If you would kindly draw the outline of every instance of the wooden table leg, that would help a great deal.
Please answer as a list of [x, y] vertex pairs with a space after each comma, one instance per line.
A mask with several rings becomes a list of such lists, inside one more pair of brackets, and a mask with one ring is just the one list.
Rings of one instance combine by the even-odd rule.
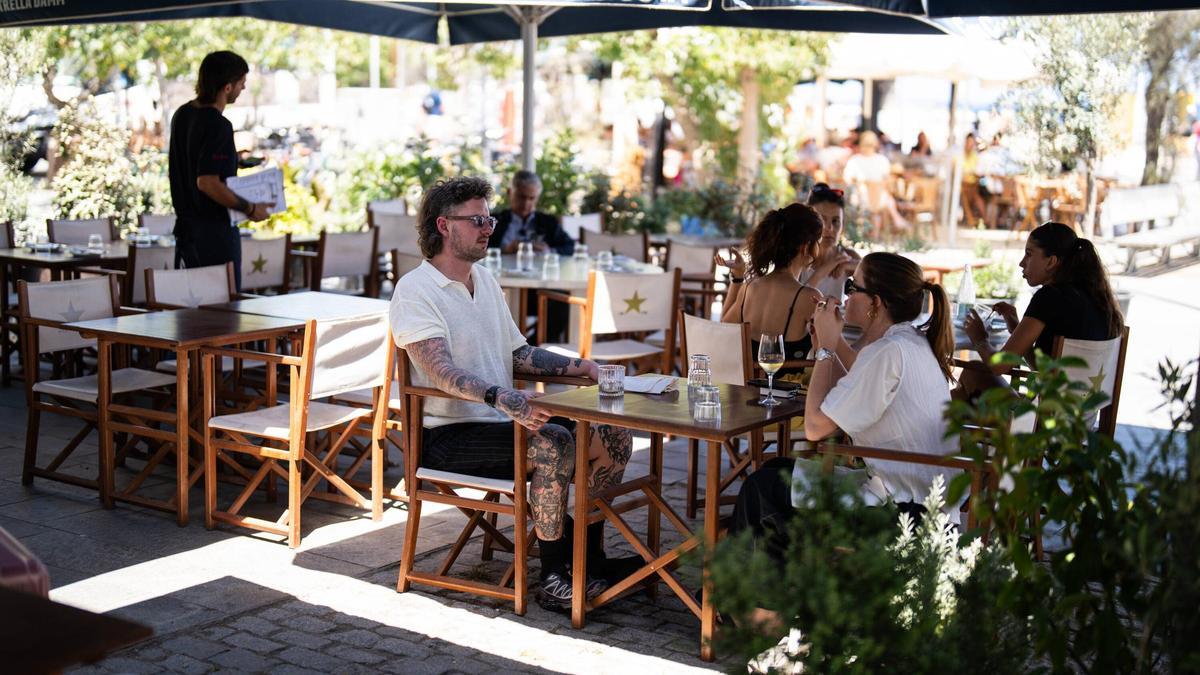
[[589, 445], [590, 424], [584, 420], [577, 423], [576, 450], [576, 462], [574, 482], [575, 489], [572, 578], [573, 582], [572, 609], [572, 626], [577, 629], [583, 628], [585, 621], [586, 587], [587, 581], [586, 557], [587, 537], [587, 517], [590, 510], [590, 499], [588, 487]]
[[189, 413], [189, 352], [179, 348], [176, 352], [176, 433], [177, 495], [176, 504], [178, 525], [182, 527], [188, 525], [188, 493], [190, 472], [189, 453], [190, 420]]
[[712, 602], [712, 583], [709, 566], [712, 551], [716, 544], [718, 524], [720, 496], [719, 490], [720, 478], [720, 459], [722, 452], [721, 442], [708, 441], [707, 447], [706, 496], [704, 507], [704, 535], [705, 557], [703, 569], [703, 596], [701, 610], [701, 641], [700, 656], [702, 660], [711, 662], [715, 657], [712, 642], [714, 635], [716, 612]]
[[97, 339], [97, 371], [98, 375], [97, 408], [97, 432], [99, 436], [99, 489], [102, 505], [106, 508], [113, 508], [112, 494], [114, 486], [114, 454], [112, 438], [109, 428], [109, 408], [111, 396], [111, 381], [112, 367], [111, 358], [112, 342]]
[[[663, 434], [653, 433], [650, 439], [650, 469], [655, 493], [661, 497], [662, 491], [663, 457]], [[657, 557], [661, 552], [660, 540], [661, 536], [661, 514], [657, 505], [653, 500], [648, 504], [647, 543], [648, 547]], [[648, 590], [652, 598], [657, 596], [658, 581], [655, 577], [649, 586]]]

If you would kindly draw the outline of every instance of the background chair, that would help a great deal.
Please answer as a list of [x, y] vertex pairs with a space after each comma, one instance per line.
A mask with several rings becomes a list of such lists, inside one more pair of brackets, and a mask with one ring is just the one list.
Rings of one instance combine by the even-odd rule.
[[80, 219], [47, 219], [47, 235], [50, 242], [72, 245], [82, 246], [87, 244], [90, 236], [94, 234], [100, 235], [104, 243], [112, 243], [118, 239], [117, 231], [114, 219], [110, 217], [104, 218]]
[[589, 254], [593, 256], [599, 251], [608, 250], [617, 255], [623, 255], [631, 259], [643, 262], [649, 262], [649, 237], [648, 233], [620, 234], [614, 234], [590, 231], [585, 229], [580, 231], [579, 243], [589, 246]]
[[408, 214], [406, 210], [398, 210], [376, 206], [380, 202], [373, 202], [368, 208], [368, 226], [379, 231], [378, 249], [381, 255], [381, 263], [391, 263], [387, 266], [385, 278], [393, 283], [406, 273], [417, 266], [423, 258], [419, 248], [416, 225], [416, 217]]
[[[96, 347], [96, 340], [83, 338], [78, 332], [61, 328], [64, 323], [116, 316], [120, 313], [116, 277], [105, 276], [66, 281], [39, 283], [18, 282], [24, 350], [27, 421], [22, 479], [23, 484], [30, 485], [36, 476], [99, 490], [104, 501], [108, 503], [108, 487], [99, 477], [85, 478], [62, 470], [70, 456], [99, 423], [96, 406], [99, 396], [99, 377], [94, 373], [82, 375], [84, 360], [75, 356], [83, 349]], [[85, 424], [45, 466], [38, 463], [40, 421], [43, 412], [52, 413], [81, 420]], [[163, 392], [175, 383], [175, 376], [137, 368], [114, 367], [110, 381], [111, 395], [116, 398], [157, 389]], [[39, 361], [44, 354], [54, 358], [52, 379], [41, 379]], [[133, 443], [132, 437], [116, 454], [119, 463]]]
[[251, 238], [242, 238], [241, 274], [243, 291], [248, 292], [272, 291], [278, 294], [284, 294], [290, 291], [289, 272], [291, 268], [291, 234], [285, 236], [265, 239]]
[[[652, 369], [662, 373], [673, 372], [680, 279], [680, 270], [658, 274], [631, 274], [590, 271], [587, 298], [581, 298], [557, 292], [540, 290], [538, 294], [539, 333], [538, 340], [544, 349], [570, 357], [649, 366], [659, 361]], [[545, 342], [546, 309], [549, 299], [582, 306], [578, 345]], [[663, 346], [653, 345], [636, 338], [663, 329], [665, 337]], [[597, 340], [595, 336], [617, 336], [611, 340]]]
[[139, 217], [139, 229], [151, 235], [160, 236], [164, 236], [173, 235], [176, 218], [175, 214], [141, 214]]
[[378, 266], [377, 262], [379, 229], [371, 228], [363, 232], [345, 233], [337, 233], [321, 232], [311, 285], [312, 291], [348, 292], [345, 288], [322, 282], [331, 278], [345, 278], [358, 280], [360, 284], [357, 295], [375, 298], [378, 294]]
[[[146, 269], [166, 270], [173, 270], [176, 250], [174, 246], [165, 247], [160, 246], [137, 247], [130, 245], [125, 269], [121, 275], [121, 302], [123, 306], [136, 307], [147, 306]], [[113, 273], [115, 271], [98, 269], [93, 271]]]
[[[370, 509], [374, 521], [382, 518], [383, 436], [392, 361], [386, 315], [306, 322], [300, 357], [232, 349], [202, 348], [204, 389], [205, 453], [205, 519], [210, 530], [218, 521], [285, 536], [290, 547], [298, 547], [301, 536], [301, 505], [308, 497]], [[215, 361], [216, 357], [260, 360], [270, 363], [267, 380], [268, 400], [275, 400], [275, 366], [282, 365], [289, 367], [289, 403], [228, 415], [215, 415], [218, 394], [215, 385]], [[339, 456], [359, 421], [367, 416], [373, 418], [371, 444], [372, 476], [369, 497], [364, 496], [340, 476], [336, 468]], [[238, 465], [229, 453], [236, 453], [256, 459], [261, 464], [226, 511], [217, 507], [217, 464]], [[288, 494], [287, 508], [276, 522], [240, 513], [250, 496], [267, 480], [269, 487], [277, 474], [287, 482]], [[374, 390], [374, 406], [370, 409], [322, 402], [318, 400], [365, 388]], [[326, 493], [316, 489], [323, 480], [335, 490]]]
[[[11, 368], [11, 359], [13, 354], [20, 356], [20, 338], [18, 305], [16, 291], [17, 267], [5, 264], [0, 266], [0, 386], [9, 386], [12, 377]], [[16, 248], [16, 241], [12, 221], [5, 221], [0, 229], [0, 248]]]
[[693, 291], [710, 290], [715, 287], [715, 278], [716, 266], [714, 256], [718, 247], [699, 245], [692, 245], [668, 239], [663, 268], [669, 271], [676, 268], [682, 271], [681, 290], [683, 308], [688, 312], [704, 318], [711, 318], [711, 295], [704, 293], [693, 293]]
[[581, 241], [583, 231], [586, 230], [593, 233], [599, 233], [603, 232], [603, 216], [599, 213], [591, 213], [593, 214], [573, 215], [564, 215], [561, 219], [561, 225], [564, 231], [576, 241]]
[[222, 304], [238, 299], [232, 262], [226, 264], [186, 269], [166, 269], [148, 268], [144, 271], [148, 307], [155, 309], [169, 309], [194, 308], [206, 305]]

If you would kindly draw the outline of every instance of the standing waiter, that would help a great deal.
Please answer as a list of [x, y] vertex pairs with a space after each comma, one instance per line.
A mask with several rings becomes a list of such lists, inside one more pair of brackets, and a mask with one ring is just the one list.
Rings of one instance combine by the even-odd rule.
[[176, 266], [191, 268], [233, 262], [238, 290], [241, 286], [241, 248], [238, 228], [231, 226], [228, 209], [239, 210], [254, 222], [267, 218], [272, 203], [252, 203], [236, 194], [226, 186], [225, 179], [237, 174], [237, 161], [232, 124], [221, 114], [227, 105], [233, 103], [245, 87], [248, 65], [243, 58], [230, 51], [220, 51], [207, 54], [200, 66], [195, 99], [181, 106], [172, 117], [169, 156], [169, 176], [172, 198], [177, 218], [174, 232], [176, 239]]

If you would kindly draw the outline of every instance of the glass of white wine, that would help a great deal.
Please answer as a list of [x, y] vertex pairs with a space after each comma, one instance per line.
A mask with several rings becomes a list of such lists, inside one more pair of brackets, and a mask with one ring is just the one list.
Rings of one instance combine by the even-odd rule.
[[758, 364], [768, 374], [768, 394], [757, 402], [761, 405], [771, 407], [779, 404], [781, 402], [773, 396], [773, 376], [782, 366], [785, 360], [783, 334], [769, 334], [763, 333], [760, 337], [757, 356]]

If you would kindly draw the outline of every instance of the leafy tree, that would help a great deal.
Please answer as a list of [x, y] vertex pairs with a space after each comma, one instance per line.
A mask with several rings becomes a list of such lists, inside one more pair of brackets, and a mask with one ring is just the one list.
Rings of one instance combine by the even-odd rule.
[[1143, 41], [1143, 62], [1148, 78], [1145, 94], [1146, 121], [1145, 136], [1145, 164], [1141, 184], [1152, 184], [1169, 181], [1172, 167], [1159, 158], [1167, 140], [1174, 136], [1180, 122], [1180, 96], [1195, 84], [1200, 75], [1200, 11], [1156, 13], [1147, 25]]
[[19, 225], [27, 215], [28, 195], [32, 187], [30, 179], [20, 173], [19, 164], [29, 145], [29, 135], [17, 130], [14, 125], [12, 104], [16, 86], [33, 74], [41, 60], [41, 54], [37, 45], [24, 41], [19, 31], [3, 30], [0, 34], [0, 222], [11, 221]]

